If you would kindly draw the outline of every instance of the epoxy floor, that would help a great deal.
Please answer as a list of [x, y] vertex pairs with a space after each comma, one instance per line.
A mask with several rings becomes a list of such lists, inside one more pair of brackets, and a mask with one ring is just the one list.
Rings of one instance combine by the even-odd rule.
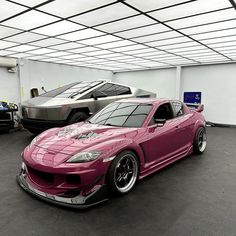
[[0, 134], [0, 236], [54, 235], [58, 236], [65, 235], [84, 235], [88, 236], [93, 235], [99, 236], [114, 235], [130, 235], [192, 236], [236, 236], [236, 128], [207, 128], [208, 136], [208, 144], [206, 152], [200, 156], [192, 156], [185, 158], [138, 183], [133, 191], [125, 196], [112, 199], [106, 203], [85, 211], [67, 209], [48, 204], [32, 197], [18, 187], [15, 177], [19, 170], [21, 161], [20, 154], [25, 146], [30, 142], [33, 136], [26, 131]]

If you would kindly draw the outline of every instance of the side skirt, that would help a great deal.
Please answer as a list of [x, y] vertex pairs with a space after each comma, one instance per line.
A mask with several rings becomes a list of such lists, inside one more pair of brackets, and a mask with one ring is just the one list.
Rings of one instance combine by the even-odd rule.
[[186, 156], [191, 154], [193, 151], [193, 147], [191, 146], [188, 150], [177, 155], [175, 155], [166, 159], [156, 163], [151, 166], [146, 167], [140, 174], [139, 176], [139, 180], [140, 180], [149, 175], [161, 169], [178, 160]]

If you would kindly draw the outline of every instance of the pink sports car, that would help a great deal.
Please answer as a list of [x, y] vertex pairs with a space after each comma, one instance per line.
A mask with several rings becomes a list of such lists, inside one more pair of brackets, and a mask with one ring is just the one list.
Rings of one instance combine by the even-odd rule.
[[137, 181], [193, 152], [199, 154], [203, 153], [206, 147], [206, 137], [205, 120], [201, 112], [204, 108], [200, 105], [196, 110], [190, 111], [188, 107], [180, 101], [163, 99], [142, 99], [122, 100], [112, 103], [101, 110], [86, 121], [60, 128], [49, 129], [35, 138], [23, 152], [22, 157], [23, 161], [20, 173], [17, 177], [19, 185], [28, 192], [40, 198], [56, 204], [73, 207], [87, 207], [105, 201], [111, 194], [120, 195], [128, 193], [134, 186]]

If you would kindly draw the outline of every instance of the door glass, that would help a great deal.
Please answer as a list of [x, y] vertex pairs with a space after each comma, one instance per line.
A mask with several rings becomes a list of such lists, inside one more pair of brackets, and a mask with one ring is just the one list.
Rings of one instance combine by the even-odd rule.
[[164, 119], [168, 120], [173, 118], [174, 116], [173, 117], [173, 112], [171, 106], [171, 104], [169, 103], [165, 103], [161, 105], [160, 105], [157, 109], [154, 115], [151, 120], [150, 125], [154, 125], [155, 123], [155, 119]]
[[180, 116], [184, 114], [183, 106], [184, 105], [180, 102], [175, 101], [177, 102], [172, 102], [173, 107], [174, 109], [175, 117], [176, 117]]

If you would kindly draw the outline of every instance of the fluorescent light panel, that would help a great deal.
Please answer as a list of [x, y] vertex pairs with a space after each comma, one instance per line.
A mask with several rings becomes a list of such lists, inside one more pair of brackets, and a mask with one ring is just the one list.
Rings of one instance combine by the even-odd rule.
[[101, 32], [93, 29], [83, 29], [85, 30], [81, 30], [74, 32], [59, 36], [57, 37], [59, 38], [71, 41], [74, 41], [86, 39], [99, 36], [102, 35], [103, 35], [105, 34]]
[[14, 4], [10, 2], [4, 0], [0, 0], [1, 12], [0, 17], [0, 21], [2, 21], [10, 17], [26, 10], [28, 9], [24, 7], [19, 5]]
[[134, 6], [143, 11], [149, 11], [154, 9], [158, 9], [166, 7], [170, 7], [175, 4], [186, 2], [186, 0], [167, 0], [163, 1], [151, 0], [146, 1], [134, 0], [127, 0], [127, 4], [128, 3]]
[[205, 14], [197, 16], [190, 17], [186, 19], [181, 19], [167, 22], [168, 25], [177, 29], [185, 27], [191, 27], [196, 26], [202, 24], [212, 23], [218, 21], [227, 20], [235, 18], [235, 9], [232, 8], [232, 9], [223, 10], [216, 12]]
[[214, 4], [211, 0], [199, 0], [197, 1], [193, 1], [183, 5], [179, 5], [172, 8], [167, 8], [165, 9], [152, 12], [150, 15], [161, 21], [166, 21], [179, 18], [191, 16], [197, 14], [199, 14], [216, 10], [229, 7], [232, 7], [229, 1], [223, 0], [225, 1], [219, 0], [214, 0]]
[[169, 31], [171, 30], [167, 27], [161, 24], [158, 24], [154, 22], [155, 23], [149, 26], [146, 26], [134, 29], [132, 29], [122, 32], [116, 33], [116, 35], [127, 38], [132, 38], [139, 37], [145, 35], [151, 34], [165, 32], [165, 31]]
[[47, 14], [46, 14], [33, 10], [30, 11], [25, 13], [10, 19], [6, 21], [4, 21], [4, 25], [13, 27], [18, 28], [23, 30], [27, 30], [35, 28], [58, 20], [58, 18], [56, 17], [51, 16]]
[[0, 49], [3, 49], [15, 46], [19, 45], [18, 44], [13, 42], [10, 42], [2, 40], [0, 42]]
[[8, 37], [15, 34], [21, 33], [22, 31], [15, 29], [3, 26], [0, 26], [0, 38], [3, 38]]
[[34, 32], [46, 35], [53, 36], [54, 36], [67, 33], [74, 31], [80, 30], [85, 28], [85, 27], [75, 23], [64, 20], [62, 21], [45, 26], [32, 31]]
[[58, 0], [47, 4], [39, 8], [41, 10], [45, 11], [49, 13], [63, 17], [68, 17], [96, 8], [102, 5], [104, 5], [113, 2], [112, 0], [78, 0], [74, 1], [62, 0]]
[[38, 40], [42, 39], [46, 39], [46, 37], [41, 35], [28, 32], [24, 32], [26, 33], [22, 33], [8, 38], [6, 39], [13, 42], [22, 43], [27, 43]]
[[[70, 20], [89, 26], [92, 26], [100, 24], [105, 23], [119, 19], [133, 15], [137, 14], [137, 11], [134, 10], [128, 7], [121, 3], [118, 3], [93, 11], [71, 18]], [[103, 17], [98, 17], [98, 16], [102, 16]], [[112, 11], [112, 15], [111, 13]]]
[[127, 19], [122, 20], [111, 23], [110, 23], [96, 27], [99, 29], [110, 33], [120, 31], [131, 28], [138, 27], [155, 23], [155, 21], [146, 17], [143, 15], [138, 15], [140, 16], [131, 17]]

